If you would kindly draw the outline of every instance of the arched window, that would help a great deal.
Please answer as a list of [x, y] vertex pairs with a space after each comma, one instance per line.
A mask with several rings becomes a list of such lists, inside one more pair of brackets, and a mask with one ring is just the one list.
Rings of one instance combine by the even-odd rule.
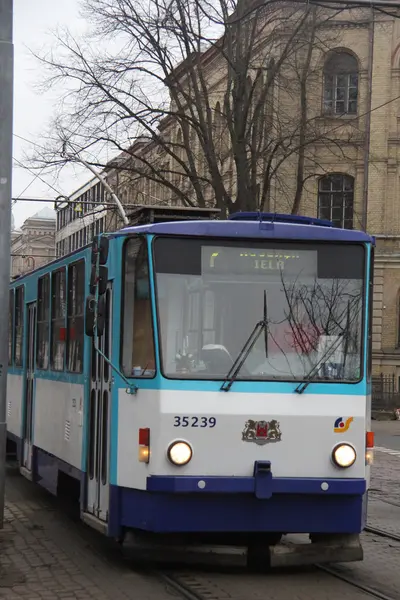
[[319, 218], [327, 219], [331, 221], [335, 227], [353, 229], [354, 184], [354, 178], [348, 175], [342, 174], [331, 174], [320, 178], [318, 189], [318, 214]]
[[[400, 348], [400, 289], [397, 294], [397, 300], [396, 304], [397, 304], [396, 308], [397, 314], [397, 331], [396, 348]], [[399, 392], [400, 390], [400, 377], [399, 379]]]
[[342, 51], [332, 53], [327, 59], [324, 66], [324, 109], [326, 113], [337, 115], [348, 114], [353, 115], [357, 113], [358, 87], [358, 64], [356, 59], [352, 54]]

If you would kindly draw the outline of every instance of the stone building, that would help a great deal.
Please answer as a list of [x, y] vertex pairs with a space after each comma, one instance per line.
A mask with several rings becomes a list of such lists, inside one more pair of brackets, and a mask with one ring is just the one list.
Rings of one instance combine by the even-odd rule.
[[[329, 137], [308, 147], [305, 163], [306, 182], [299, 209], [300, 214], [329, 218], [338, 227], [365, 229], [376, 237], [373, 342], [373, 368], [375, 376], [380, 373], [393, 377], [400, 391], [400, 20], [397, 16], [368, 9], [339, 11], [329, 22], [322, 37], [330, 41], [313, 55], [313, 77], [309, 82], [308, 111], [317, 126], [335, 132], [335, 140], [330, 143]], [[142, 172], [141, 177], [122, 180], [118, 184], [121, 198], [127, 203], [140, 204], [180, 203], [164, 186], [148, 181]], [[296, 187], [296, 166], [294, 160], [287, 160], [264, 205], [265, 211], [290, 212]], [[207, 81], [217, 116], [222, 100], [220, 90], [224, 69], [213, 54], [216, 49], [208, 49], [203, 56]], [[286, 92], [283, 86], [278, 86], [273, 97], [273, 119], [279, 119], [280, 111], [299, 111], [299, 107]], [[160, 124], [164, 141], [168, 137], [180, 145], [180, 130], [172, 117]], [[139, 143], [146, 154], [146, 161], [157, 160], [163, 169], [168, 160], [153, 143]], [[231, 152], [226, 161], [226, 176], [230, 181], [232, 197], [235, 198], [235, 178], [232, 170], [233, 158]], [[121, 223], [115, 217], [115, 223], [106, 223], [105, 228], [117, 228]], [[171, 170], [179, 180], [179, 169], [176, 164]]]
[[16, 278], [55, 259], [55, 240], [56, 218], [55, 212], [51, 209], [46, 207], [27, 219], [26, 219], [20, 229], [13, 229], [11, 236], [11, 264], [10, 266], [11, 278]]
[[[118, 209], [107, 190], [97, 177], [94, 177], [77, 189], [69, 197], [69, 201], [57, 201], [56, 206], [56, 229], [55, 240], [57, 257], [63, 256], [85, 246], [91, 242], [94, 236], [105, 231], [114, 231], [121, 227], [123, 223]], [[142, 204], [143, 200], [135, 186], [127, 175], [114, 168], [111, 165], [103, 170], [102, 175], [124, 205], [126, 211], [131, 207], [135, 207], [137, 203]], [[114, 163], [125, 160], [123, 153], [114, 159]]]
[[105, 191], [98, 179], [93, 178], [70, 195], [71, 202], [61, 201], [56, 204], [56, 230], [55, 237], [56, 253], [57, 257], [63, 256], [86, 245], [92, 240], [94, 235], [101, 233], [105, 230], [105, 225], [106, 209], [102, 203], [105, 202]]
[[[335, 132], [335, 140], [330, 144], [329, 137], [308, 147], [305, 169], [308, 179], [303, 191], [299, 213], [329, 219], [338, 227], [365, 229], [376, 238], [373, 338], [373, 373], [387, 375], [395, 380], [397, 388], [400, 392], [400, 18], [380, 12], [363, 9], [340, 12], [331, 20], [325, 34], [328, 41], [324, 50], [316, 51], [313, 58], [314, 74], [311, 78], [308, 111], [319, 125]], [[289, 160], [285, 164], [263, 209], [275, 212], [290, 212], [295, 191], [295, 164]], [[213, 49], [204, 53], [204, 61], [209, 63], [209, 90], [215, 89], [215, 107], [223, 98], [217, 96], [223, 71], [212, 58]], [[281, 86], [274, 94], [274, 114], [279, 117], [281, 111], [300, 110]]]

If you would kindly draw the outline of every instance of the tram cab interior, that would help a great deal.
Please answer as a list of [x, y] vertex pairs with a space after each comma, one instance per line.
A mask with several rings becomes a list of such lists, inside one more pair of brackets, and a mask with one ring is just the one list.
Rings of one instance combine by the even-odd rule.
[[[238, 378], [274, 380], [301, 380], [317, 363], [325, 352], [326, 346], [337, 338], [337, 351], [316, 375], [322, 378], [355, 380], [359, 377], [361, 356], [363, 300], [363, 274], [359, 267], [362, 262], [357, 248], [353, 263], [349, 261], [348, 273], [338, 276], [332, 264], [337, 258], [318, 248], [290, 246], [267, 250], [261, 245], [252, 248], [238, 242], [232, 245], [220, 245], [218, 252], [225, 255], [230, 267], [215, 273], [204, 264], [204, 255], [208, 246], [202, 246], [203, 262], [199, 265], [198, 248], [191, 251], [189, 240], [167, 241], [172, 252], [167, 262], [155, 251], [156, 277], [155, 285], [161, 336], [161, 350], [164, 373], [167, 377], [224, 379], [257, 324], [266, 319], [266, 332], [258, 338], [238, 374]], [[238, 255], [253, 267], [247, 270], [235, 268]], [[207, 259], [210, 265], [211, 249]], [[286, 264], [281, 260], [286, 255]]]

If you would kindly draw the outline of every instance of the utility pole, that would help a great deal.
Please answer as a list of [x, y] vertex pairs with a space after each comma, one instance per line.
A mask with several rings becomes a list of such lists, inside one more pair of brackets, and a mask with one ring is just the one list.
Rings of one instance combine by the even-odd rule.
[[92, 172], [92, 173], [100, 182], [110, 194], [116, 205], [119, 211], [123, 221], [126, 226], [130, 225], [126, 214], [125, 210], [121, 202], [107, 181], [100, 173], [95, 170], [93, 166], [88, 163], [82, 158], [79, 155], [72, 147], [72, 153], [67, 151], [67, 142], [65, 142], [63, 147], [62, 156], [71, 160], [82, 164], [88, 169]]
[[0, 0], [0, 530], [4, 524], [6, 457], [6, 409], [8, 357], [8, 316], [10, 272], [10, 245], [11, 211], [12, 163], [13, 95], [13, 0]]

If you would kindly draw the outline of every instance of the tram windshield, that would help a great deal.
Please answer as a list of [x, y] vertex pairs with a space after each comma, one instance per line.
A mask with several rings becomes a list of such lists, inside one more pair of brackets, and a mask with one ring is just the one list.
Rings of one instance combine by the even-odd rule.
[[249, 242], [218, 239], [160, 238], [154, 240], [155, 271], [162, 368], [165, 377], [184, 379], [224, 379], [256, 324], [266, 318], [266, 335], [260, 335], [237, 375], [237, 380], [302, 380], [315, 368], [314, 381], [358, 381], [361, 375], [365, 258], [364, 246], [328, 243]]

